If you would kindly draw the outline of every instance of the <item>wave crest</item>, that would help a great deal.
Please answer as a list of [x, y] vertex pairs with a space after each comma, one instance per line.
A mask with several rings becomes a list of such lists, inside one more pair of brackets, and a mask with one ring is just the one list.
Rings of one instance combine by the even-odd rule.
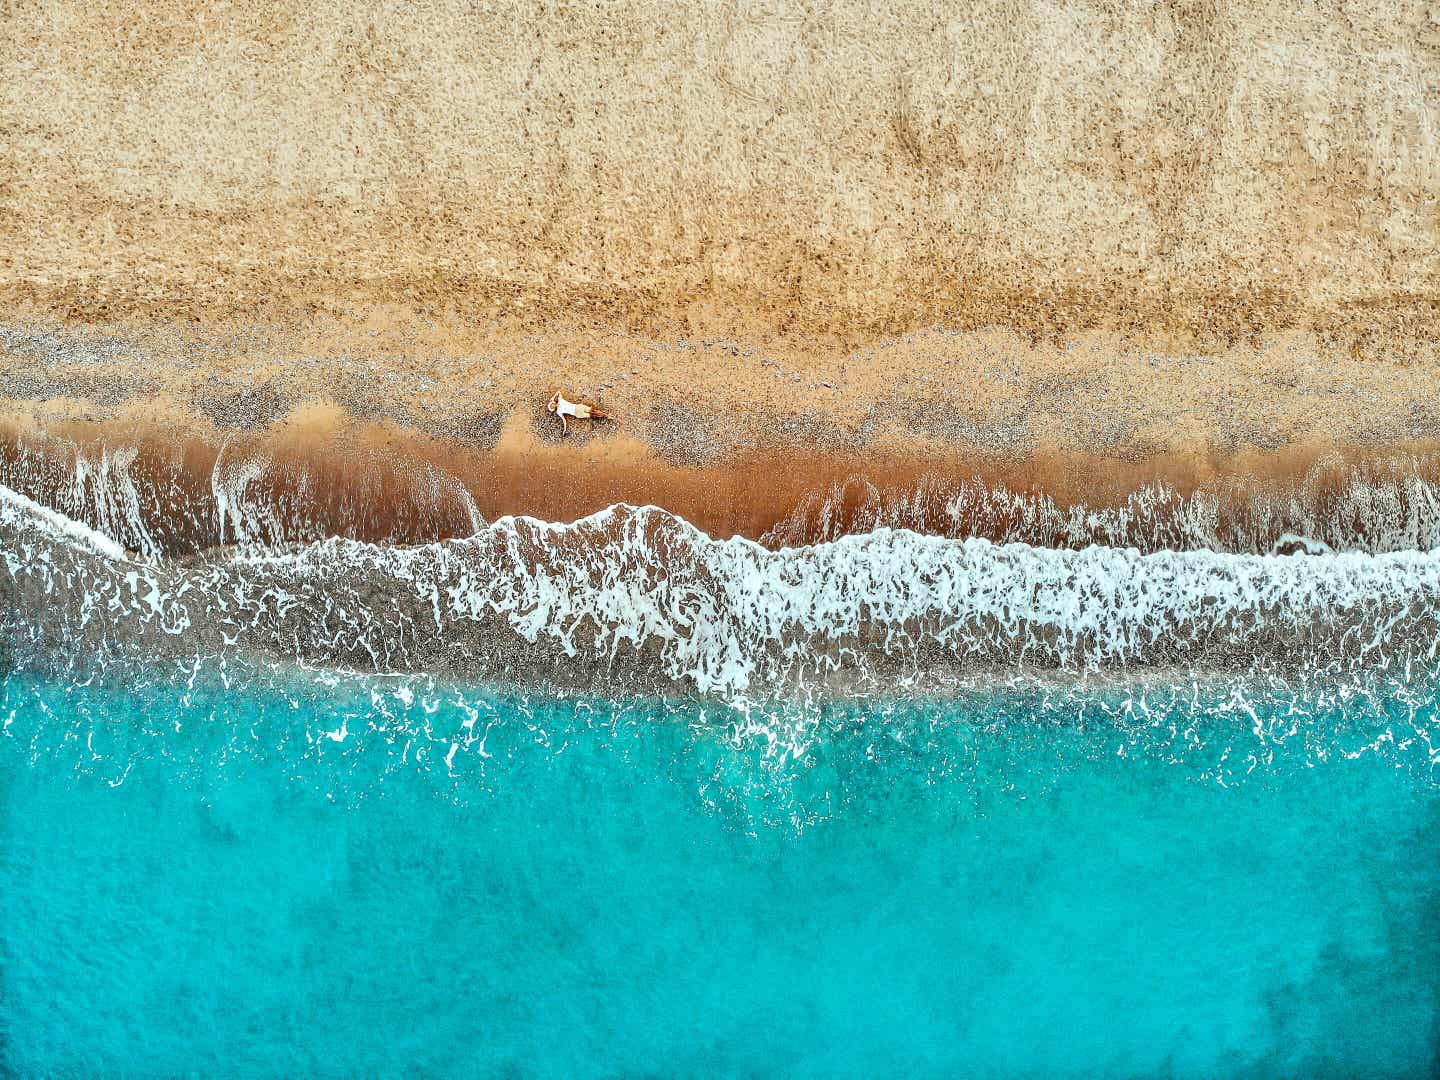
[[466, 538], [403, 548], [334, 539], [281, 551], [237, 549], [186, 560], [124, 559], [82, 527], [8, 489], [0, 489], [0, 584], [12, 600], [6, 633], [17, 659], [74, 666], [127, 660], [187, 664], [239, 655], [375, 671], [421, 671], [647, 692], [692, 690], [736, 700], [779, 692], [921, 690], [976, 676], [1051, 672], [1089, 674], [1178, 667], [1196, 672], [1326, 672], [1433, 669], [1440, 644], [1440, 553], [1250, 555], [1096, 547], [1069, 551], [930, 536], [888, 528], [812, 546], [774, 551], [744, 539], [717, 540], [659, 508], [618, 506], [568, 525], [504, 517]]

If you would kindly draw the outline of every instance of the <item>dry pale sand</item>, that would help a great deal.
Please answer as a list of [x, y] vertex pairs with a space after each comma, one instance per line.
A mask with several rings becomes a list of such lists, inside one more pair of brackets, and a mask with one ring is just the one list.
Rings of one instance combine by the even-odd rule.
[[[55, 1], [0, 5], [0, 410], [11, 427], [83, 429], [113, 438], [333, 437], [337, 429], [472, 468], [546, 477], [544, 485], [496, 481], [497, 505], [563, 517], [602, 497], [661, 502], [748, 531], [806, 484], [849, 472], [1001, 471], [1072, 490], [1168, 475], [1183, 484], [1236, 469], [1280, 472], [1330, 447], [1352, 456], [1426, 446], [1440, 434], [1440, 9], [1428, 4], [1050, 3], [404, 4], [357, 2], [114, 5]], [[623, 421], [560, 443], [540, 404], [557, 385], [605, 402]]]

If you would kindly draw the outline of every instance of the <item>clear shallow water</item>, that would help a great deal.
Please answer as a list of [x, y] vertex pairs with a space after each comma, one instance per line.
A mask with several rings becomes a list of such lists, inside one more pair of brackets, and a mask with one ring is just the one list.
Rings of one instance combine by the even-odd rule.
[[268, 675], [212, 686], [81, 687], [14, 672], [0, 701], [0, 1063], [16, 1074], [816, 1075], [1110, 1076], [1428, 1075], [1440, 1064], [1440, 809], [1432, 691], [1414, 685], [1394, 696], [1265, 689], [1002, 690], [898, 707], [828, 705], [769, 715], [692, 702], [667, 705], [499, 694], [421, 680]]

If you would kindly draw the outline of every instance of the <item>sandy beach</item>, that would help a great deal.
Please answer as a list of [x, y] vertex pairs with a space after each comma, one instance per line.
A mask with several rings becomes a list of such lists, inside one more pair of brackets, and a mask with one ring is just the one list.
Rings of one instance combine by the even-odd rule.
[[[1427, 452], [1440, 437], [1440, 140], [1440, 17], [1421, 4], [1384, 3], [1332, 12], [1222, 3], [1056, 8], [1035, 4], [797, 6], [741, 3], [683, 11], [637, 3], [598, 8], [440, 4], [398, 13], [381, 4], [276, 4], [241, 12], [157, 2], [136, 19], [104, 6], [47, 3], [0, 13], [5, 149], [0, 156], [0, 414], [9, 430], [215, 447], [244, 438], [316, 455], [337, 442], [376, 446], [463, 478], [484, 511], [570, 518], [613, 501], [658, 502], [715, 531], [762, 535], [807, 496], [854, 475], [902, 485], [917, 476], [976, 477], [1098, 503], [1161, 477], [1185, 490], [1223, 476], [1292, 477], [1330, 453], [1349, 461]], [[542, 404], [555, 388], [605, 404], [621, 421], [560, 438]]]

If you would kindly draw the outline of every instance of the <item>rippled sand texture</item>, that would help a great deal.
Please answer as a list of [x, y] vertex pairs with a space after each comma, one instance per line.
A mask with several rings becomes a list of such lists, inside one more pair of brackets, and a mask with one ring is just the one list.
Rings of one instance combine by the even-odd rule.
[[712, 327], [862, 334], [944, 323], [1063, 330], [1105, 326], [1215, 339], [1296, 326], [1371, 352], [1407, 354], [1433, 338], [1439, 223], [1433, 199], [1440, 160], [1440, 19], [1432, 5], [1133, 4], [715, 4], [393, 4], [328, 0], [228, 7], [160, 1], [133, 12], [128, 6], [56, 2], [6, 4], [0, 46], [6, 151], [0, 161], [4, 297], [92, 315], [150, 309], [203, 316], [252, 308], [265, 298], [302, 304], [389, 301], [414, 314], [516, 315], [561, 309], [654, 328]]

